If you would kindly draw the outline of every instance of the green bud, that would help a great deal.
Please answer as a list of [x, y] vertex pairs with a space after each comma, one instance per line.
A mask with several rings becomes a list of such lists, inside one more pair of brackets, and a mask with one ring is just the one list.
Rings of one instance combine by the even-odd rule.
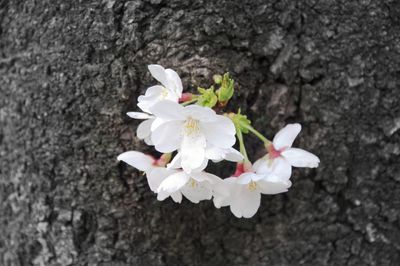
[[217, 74], [213, 76], [214, 83], [219, 85], [220, 84], [222, 83], [222, 79], [223, 77], [221, 75]]
[[237, 114], [233, 113], [230, 113], [229, 116], [230, 118], [234, 124], [237, 131], [241, 131], [242, 133], [247, 134], [249, 131], [248, 127], [249, 128], [251, 124], [251, 122], [247, 117], [246, 115], [242, 115], [240, 109], [239, 110]]
[[222, 78], [220, 87], [217, 91], [218, 99], [222, 104], [226, 104], [231, 98], [233, 96], [234, 90], [234, 80], [229, 77], [229, 73], [225, 73]]
[[208, 89], [198, 87], [198, 90], [200, 94], [198, 97], [197, 104], [203, 106], [212, 108], [217, 104], [218, 100], [218, 98], [214, 91], [214, 87], [212, 86]]

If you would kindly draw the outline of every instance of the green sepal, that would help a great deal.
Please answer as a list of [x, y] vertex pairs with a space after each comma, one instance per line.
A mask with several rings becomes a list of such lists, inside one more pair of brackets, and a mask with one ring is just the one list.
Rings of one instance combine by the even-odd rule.
[[218, 100], [218, 98], [214, 91], [214, 87], [212, 86], [208, 89], [198, 87], [198, 90], [200, 94], [198, 97], [197, 104], [202, 106], [212, 108], [217, 104]]
[[235, 126], [236, 130], [241, 132], [244, 134], [250, 133], [249, 132], [249, 127], [251, 127], [251, 122], [247, 117], [246, 115], [242, 115], [240, 109], [239, 110], [237, 114], [231, 113], [229, 115]]

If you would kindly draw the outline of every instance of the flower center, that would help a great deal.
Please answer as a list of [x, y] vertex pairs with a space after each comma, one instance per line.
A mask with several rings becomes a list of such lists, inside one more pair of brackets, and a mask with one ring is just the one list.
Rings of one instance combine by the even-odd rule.
[[191, 178], [190, 182], [190, 186], [194, 189], [198, 186], [197, 181], [192, 178]]
[[162, 101], [163, 100], [166, 99], [169, 93], [168, 89], [164, 87], [163, 88], [159, 97]]
[[252, 181], [248, 184], [248, 189], [251, 191], [253, 191], [257, 189], [257, 185], [256, 182]]
[[270, 144], [267, 149], [268, 151], [268, 152], [270, 159], [274, 159], [280, 156], [282, 151], [283, 151], [283, 149], [279, 150], [276, 150], [272, 144]]
[[191, 136], [199, 133], [200, 132], [199, 121], [194, 119], [190, 117], [189, 117], [184, 124], [184, 134], [187, 136]]

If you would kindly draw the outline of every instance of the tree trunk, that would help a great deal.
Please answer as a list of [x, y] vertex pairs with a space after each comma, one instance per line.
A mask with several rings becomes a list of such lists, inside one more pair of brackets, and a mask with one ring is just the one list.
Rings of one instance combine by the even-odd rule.
[[[359, 265], [398, 265], [400, 258], [400, 93], [400, 3], [394, 0], [324, 1], [274, 1], [270, 0], [214, 1], [151, 0], [147, 1], [6, 1], [0, 2], [0, 265]], [[152, 151], [134, 136], [138, 122], [127, 117], [125, 112], [137, 110], [136, 98], [155, 82], [147, 72], [146, 65], [156, 63], [175, 69], [181, 75], [186, 91], [194, 91], [195, 85], [210, 86], [213, 74], [229, 72], [236, 82], [236, 95], [229, 108], [246, 112], [256, 128], [270, 137], [288, 122], [299, 122], [304, 126], [296, 145], [317, 154], [322, 164], [315, 170], [295, 169], [292, 178], [293, 185], [288, 193], [263, 197], [259, 212], [252, 219], [236, 219], [227, 208], [216, 209], [210, 200], [194, 205], [185, 200], [179, 205], [169, 200], [158, 202], [140, 173], [116, 160], [117, 155], [128, 150]], [[250, 137], [247, 145], [252, 159], [256, 159], [265, 152], [258, 140]], [[218, 172], [225, 177], [230, 174], [230, 169]]]

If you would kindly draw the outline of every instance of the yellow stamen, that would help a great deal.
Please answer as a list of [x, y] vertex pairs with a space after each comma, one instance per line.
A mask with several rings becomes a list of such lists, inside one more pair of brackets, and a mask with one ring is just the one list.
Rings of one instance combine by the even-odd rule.
[[164, 87], [162, 90], [161, 95], [158, 97], [161, 99], [166, 99], [169, 93], [168, 89]]
[[190, 185], [193, 189], [197, 187], [198, 184], [197, 183], [193, 178], [191, 178], [190, 183]]
[[190, 117], [186, 120], [186, 121], [184, 125], [184, 133], [186, 136], [190, 136], [199, 133], [200, 130], [199, 125], [199, 121], [194, 119]]
[[248, 189], [251, 191], [253, 191], [257, 189], [257, 184], [253, 181], [251, 181], [248, 185]]

